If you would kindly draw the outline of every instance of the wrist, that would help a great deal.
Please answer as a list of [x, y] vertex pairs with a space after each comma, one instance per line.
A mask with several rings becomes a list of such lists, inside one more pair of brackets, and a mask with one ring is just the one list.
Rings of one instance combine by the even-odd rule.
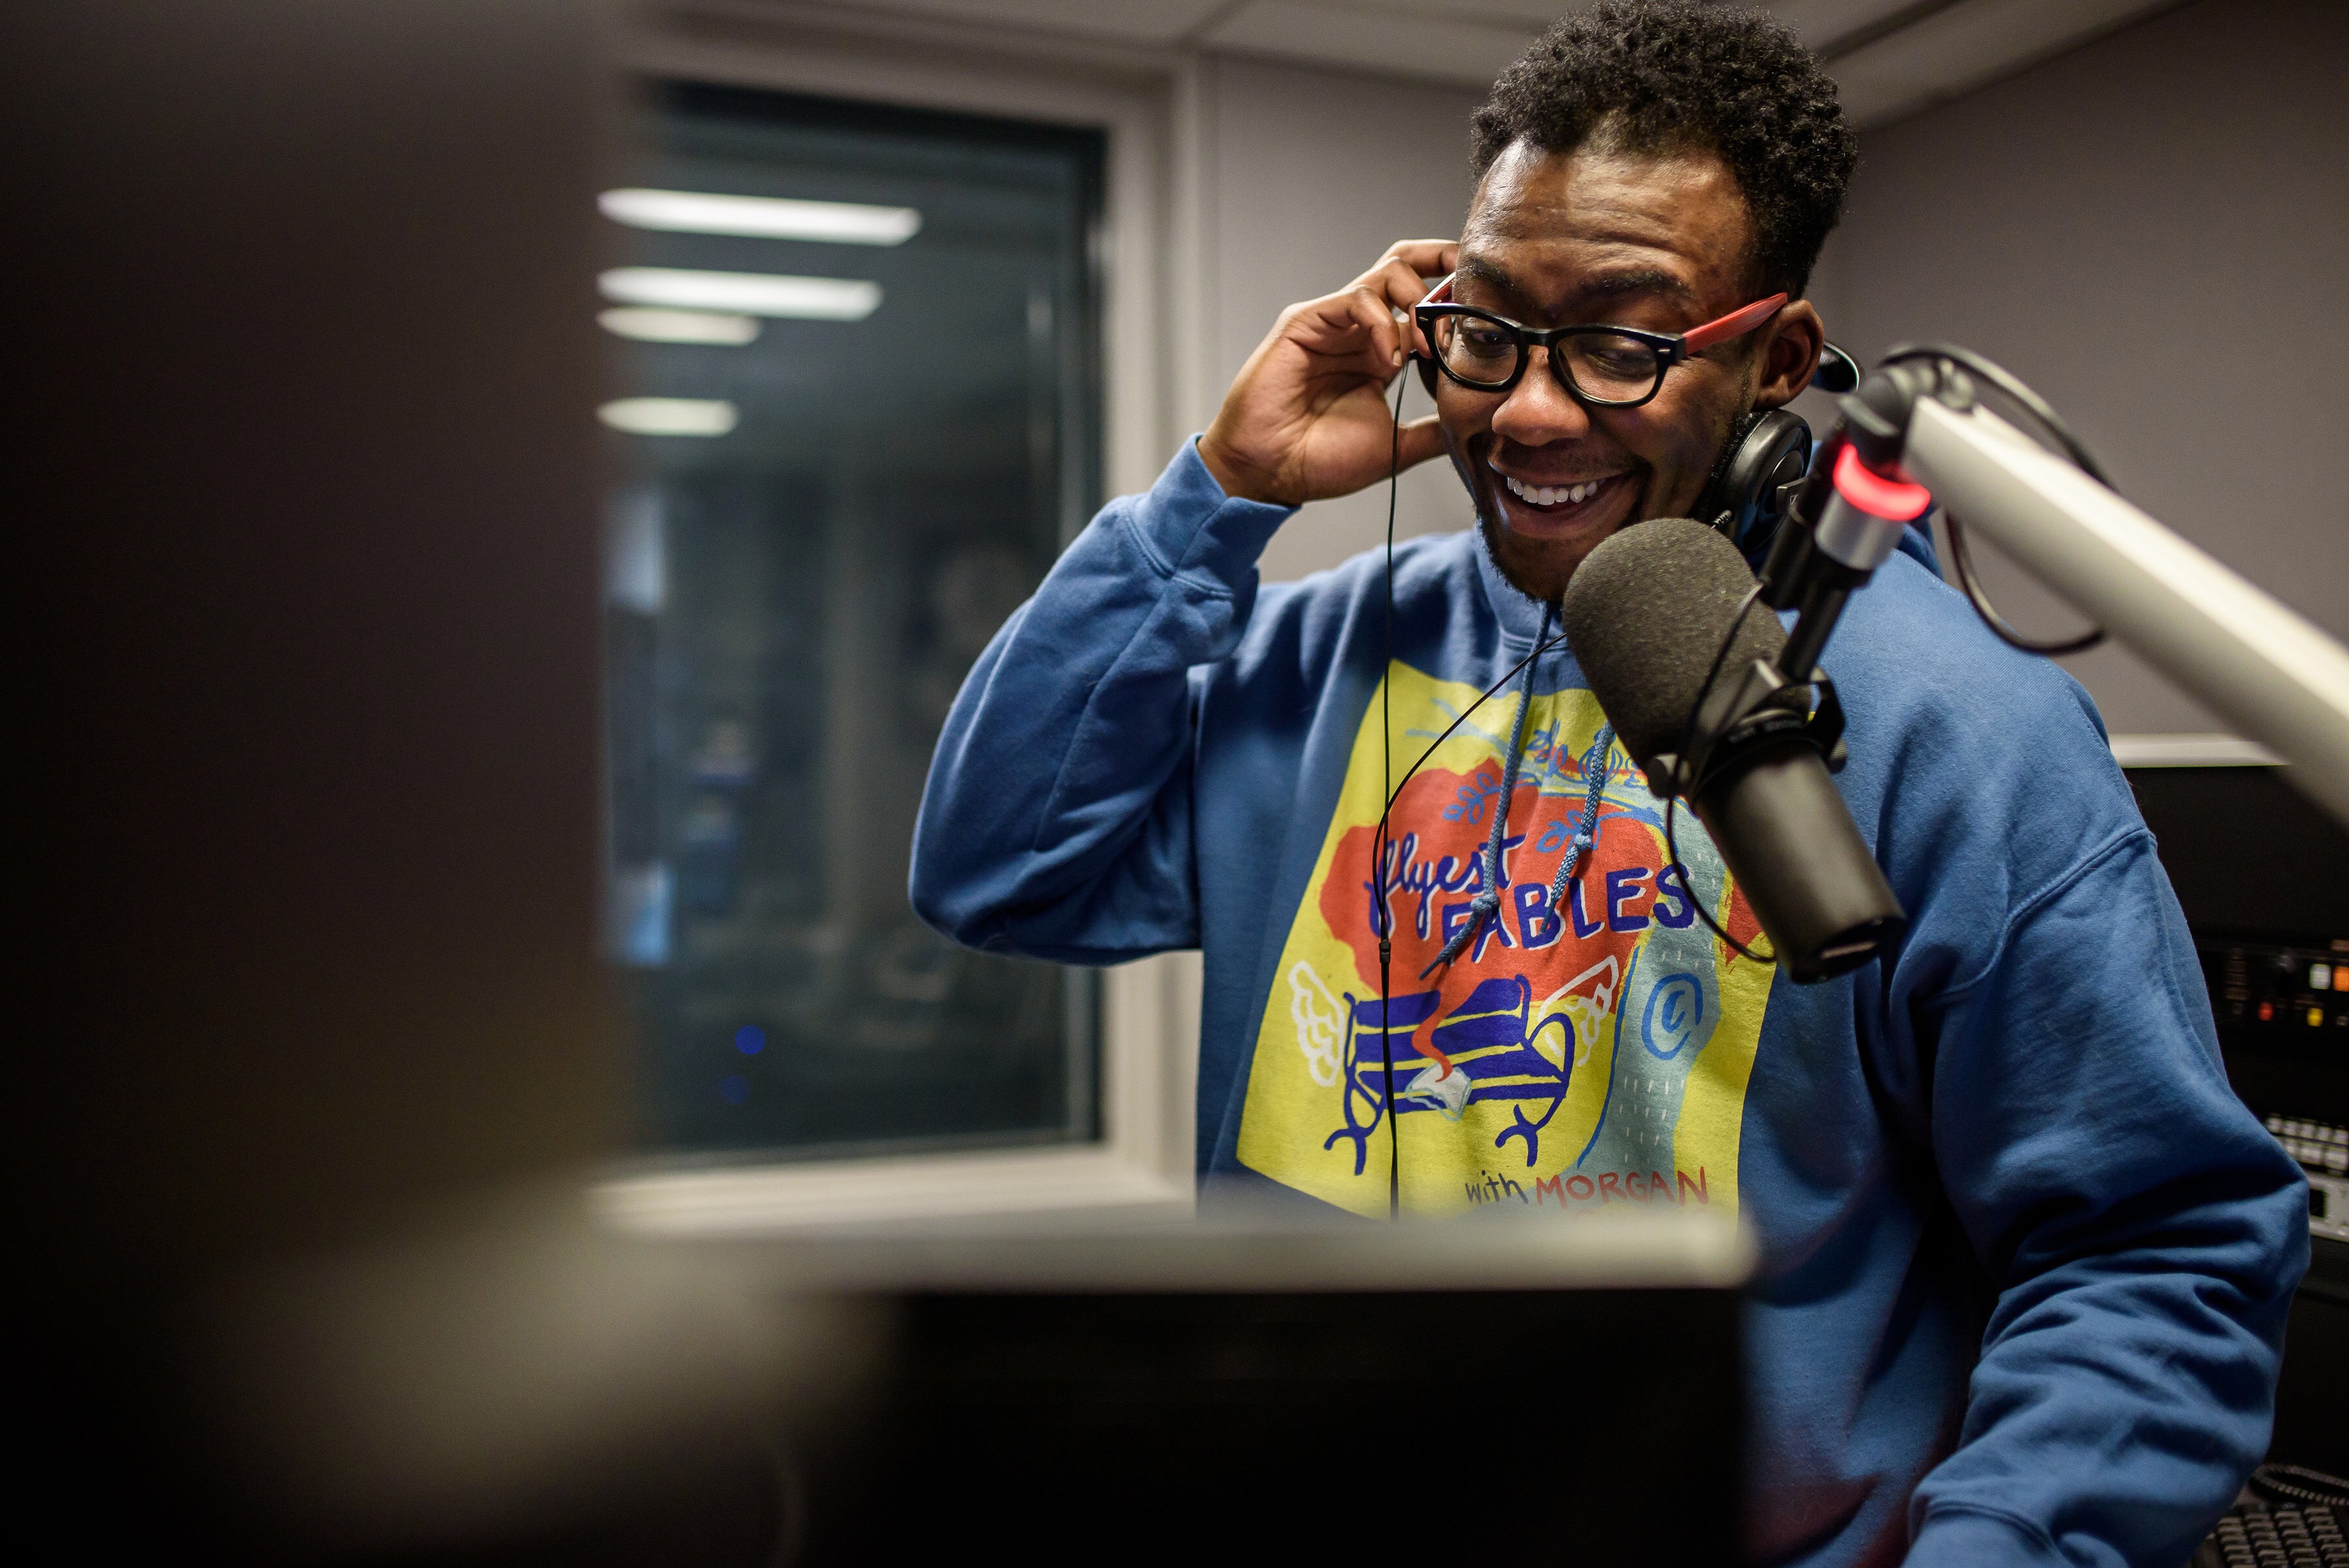
[[1201, 461], [1228, 498], [1292, 507], [1299, 503], [1279, 493], [1271, 474], [1247, 462], [1218, 439], [1213, 426], [1197, 439], [1197, 449]]

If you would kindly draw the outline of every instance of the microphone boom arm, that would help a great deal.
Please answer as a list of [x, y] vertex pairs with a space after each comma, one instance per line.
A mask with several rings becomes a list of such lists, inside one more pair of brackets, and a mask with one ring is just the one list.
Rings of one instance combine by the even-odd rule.
[[[1778, 666], [1788, 683], [1816, 678], [1811, 668], [1847, 599], [1891, 553], [1901, 529], [1936, 504], [1956, 523], [1989, 536], [2032, 575], [2249, 737], [2294, 764], [2286, 777], [2334, 817], [2349, 824], [2349, 649], [2115, 493], [2050, 408], [2008, 373], [1960, 348], [1923, 345], [1896, 349], [1839, 401], [1840, 416], [1783, 511], [1784, 520], [1761, 572], [1763, 603], [1799, 612]], [[1968, 371], [1983, 376], [2049, 428], [2071, 455], [2050, 452], [1979, 400]], [[2067, 650], [2021, 644], [1975, 593], [1976, 607], [2008, 641], [2043, 654]], [[1740, 695], [1747, 704], [1764, 695], [1764, 682], [1749, 682]], [[1735, 708], [1714, 718], [1734, 722]]]
[[2031, 574], [2240, 731], [2293, 764], [2287, 777], [2335, 817], [2349, 824], [2349, 649], [2069, 462], [2045, 450], [1980, 403], [1961, 410], [1930, 395], [1914, 399], [1902, 465], [1968, 528], [1988, 535]]

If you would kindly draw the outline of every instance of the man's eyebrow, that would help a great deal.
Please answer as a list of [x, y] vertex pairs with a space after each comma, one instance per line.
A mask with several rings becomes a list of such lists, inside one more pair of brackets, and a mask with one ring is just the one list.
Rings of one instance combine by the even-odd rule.
[[1514, 279], [1501, 267], [1480, 257], [1465, 256], [1459, 259], [1455, 271], [1455, 278], [1474, 279], [1506, 292], [1517, 292]]
[[1603, 273], [1583, 280], [1577, 291], [1578, 296], [1609, 297], [1639, 294], [1663, 294], [1683, 298], [1693, 297], [1693, 292], [1683, 279], [1667, 271], [1650, 268]]
[[[1694, 298], [1694, 290], [1679, 275], [1658, 267], [1628, 267], [1597, 273], [1579, 280], [1571, 296], [1578, 299], [1612, 299], [1644, 294], [1658, 294], [1682, 299]], [[1456, 280], [1474, 280], [1501, 291], [1523, 296], [1528, 293], [1505, 268], [1480, 256], [1462, 256], [1454, 274]]]

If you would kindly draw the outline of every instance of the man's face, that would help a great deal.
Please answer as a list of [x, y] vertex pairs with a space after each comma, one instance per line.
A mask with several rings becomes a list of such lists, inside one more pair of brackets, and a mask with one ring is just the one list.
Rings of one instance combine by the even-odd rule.
[[[1603, 540], [1630, 522], [1691, 514], [1737, 419], [1751, 408], [1782, 405], [1806, 386], [1823, 340], [1813, 308], [1796, 300], [1759, 330], [1707, 350], [1670, 369], [1653, 400], [1635, 409], [1586, 409], [1555, 378], [1541, 349], [1507, 393], [1479, 392], [1440, 379], [1436, 406], [1451, 456], [1475, 498], [1485, 539], [1505, 577], [1537, 600], [1557, 601], [1576, 566]], [[1661, 155], [1616, 151], [1597, 140], [1570, 153], [1548, 153], [1519, 141], [1493, 164], [1476, 193], [1463, 235], [1452, 297], [1533, 327], [1601, 324], [1679, 333], [1751, 304], [1757, 292], [1751, 268], [1753, 230], [1747, 204], [1726, 164], [1712, 152]], [[1587, 495], [1544, 504], [1522, 492], [1586, 487]]]

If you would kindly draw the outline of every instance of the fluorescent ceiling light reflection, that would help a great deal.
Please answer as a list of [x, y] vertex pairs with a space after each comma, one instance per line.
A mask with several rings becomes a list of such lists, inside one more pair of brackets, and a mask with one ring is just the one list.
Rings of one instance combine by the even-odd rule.
[[761, 324], [750, 316], [637, 306], [620, 306], [600, 312], [598, 321], [605, 328], [619, 336], [638, 341], [730, 346], [749, 345], [760, 335]]
[[870, 316], [882, 300], [880, 285], [864, 280], [631, 266], [605, 272], [598, 278], [603, 294], [615, 303], [769, 317], [852, 321]]
[[597, 416], [606, 425], [631, 434], [705, 437], [724, 436], [738, 424], [739, 411], [733, 403], [725, 400], [643, 397], [619, 400], [602, 405]]
[[626, 225], [650, 230], [880, 245], [901, 244], [921, 228], [921, 213], [916, 209], [856, 203], [727, 195], [635, 188], [604, 192], [597, 200], [604, 215]]

